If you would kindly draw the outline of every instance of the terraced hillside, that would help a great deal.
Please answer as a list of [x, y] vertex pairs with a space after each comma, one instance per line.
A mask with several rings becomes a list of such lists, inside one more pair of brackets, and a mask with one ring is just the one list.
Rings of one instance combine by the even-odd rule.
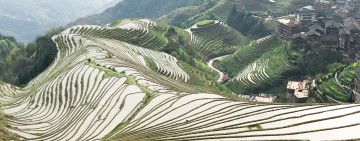
[[[134, 45], [128, 42], [104, 36], [101, 32], [105, 30], [109, 33], [128, 30], [129, 36], [133, 36], [130, 31], [135, 31], [136, 26], [128, 27], [120, 26], [110, 27], [78, 26], [69, 29], [52, 38], [57, 44], [59, 52], [53, 64], [24, 88], [19, 88], [0, 83], [0, 101], [2, 110], [14, 118], [6, 118], [10, 126], [6, 130], [19, 135], [23, 140], [182, 140], [286, 140], [301, 139], [324, 140], [359, 139], [360, 135], [356, 133], [360, 128], [360, 105], [356, 104], [342, 105], [267, 105], [259, 103], [248, 103], [218, 95], [204, 89], [187, 84], [186, 80], [193, 80], [183, 70], [177, 59], [167, 54], [154, 51]], [[158, 72], [152, 71], [149, 61], [158, 65]], [[133, 25], [137, 23], [130, 20], [129, 24]], [[124, 31], [124, 39], [128, 37]]]
[[272, 84], [268, 82], [275, 82], [281, 79], [283, 73], [290, 70], [294, 68], [293, 64], [300, 58], [293, 57], [292, 47], [291, 44], [284, 43], [279, 40], [276, 36], [272, 35], [253, 41], [248, 45], [240, 48], [233, 54], [223, 59], [217, 63], [217, 67], [226, 72], [233, 78], [227, 85], [230, 89], [238, 93], [247, 93], [264, 86], [264, 85]]
[[258, 15], [266, 15], [267, 10], [271, 10], [271, 11], [276, 13], [280, 12], [286, 12], [288, 10], [294, 9], [313, 4], [313, 0], [274, 0], [274, 2], [267, 0], [251, 0], [253, 1], [249, 2], [246, 0], [222, 0], [219, 4], [209, 11], [209, 12], [214, 14], [219, 20], [226, 20], [227, 16], [229, 15], [234, 4], [236, 6], [238, 10], [243, 10], [252, 12]]
[[360, 66], [360, 62], [357, 62], [345, 67], [345, 65], [339, 67], [336, 71], [325, 76], [317, 80], [318, 87], [318, 93], [324, 95], [329, 101], [341, 103], [342, 102], [351, 102], [352, 100], [352, 91], [355, 86], [356, 85], [352, 82], [355, 76], [355, 68], [359, 67]]
[[265, 37], [264, 38], [253, 41], [247, 45], [240, 48], [235, 52], [231, 55], [223, 59], [222, 60], [222, 61], [215, 65], [219, 68], [229, 73], [231, 77], [235, 76], [240, 73], [241, 70], [255, 61], [263, 55], [275, 48], [280, 46], [284, 43], [281, 43], [279, 39], [277, 39], [277, 37], [273, 35]]
[[189, 29], [186, 30], [191, 33], [190, 38], [190, 43], [195, 49], [202, 61], [203, 60], [208, 60], [219, 56], [233, 53], [241, 47], [248, 43], [248, 41], [245, 37], [235, 30], [231, 28], [222, 22], [216, 21], [210, 22], [212, 21], [203, 21], [193, 26]]

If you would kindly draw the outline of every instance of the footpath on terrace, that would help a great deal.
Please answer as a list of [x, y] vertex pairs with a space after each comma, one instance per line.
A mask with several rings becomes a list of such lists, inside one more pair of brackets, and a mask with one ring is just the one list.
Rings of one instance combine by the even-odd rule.
[[224, 55], [226, 56], [222, 56], [215, 58], [211, 59], [207, 64], [208, 66], [220, 74], [220, 76], [217, 81], [217, 82], [221, 82], [223, 77], [224, 77], [224, 73], [213, 66], [214, 62], [214, 61], [223, 59], [224, 58], [230, 55]]

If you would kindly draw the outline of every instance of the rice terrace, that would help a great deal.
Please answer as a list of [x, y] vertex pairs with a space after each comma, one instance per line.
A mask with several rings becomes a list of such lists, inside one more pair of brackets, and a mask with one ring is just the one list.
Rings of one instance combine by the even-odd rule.
[[[18, 43], [14, 38], [0, 34], [0, 140], [63, 141], [108, 141], [112, 140], [131, 141], [153, 140], [180, 141], [205, 140], [227, 141], [256, 140], [360, 140], [360, 52], [360, 20], [355, 16], [360, 10], [360, 1], [354, 0], [337, 1], [315, 0], [188, 0], [172, 2], [156, 0], [125, 0], [95, 16], [100, 20], [111, 20], [106, 24], [96, 23], [92, 16], [80, 18], [63, 28], [53, 29], [33, 42], [25, 44]], [[138, 14], [127, 18], [125, 12], [131, 8], [139, 10]], [[336, 11], [348, 9], [348, 17]], [[153, 5], [162, 3], [165, 8], [152, 8]], [[158, 11], [155, 16], [141, 10]], [[117, 8], [123, 8], [117, 12], [113, 12]], [[323, 11], [335, 11], [330, 14]]]

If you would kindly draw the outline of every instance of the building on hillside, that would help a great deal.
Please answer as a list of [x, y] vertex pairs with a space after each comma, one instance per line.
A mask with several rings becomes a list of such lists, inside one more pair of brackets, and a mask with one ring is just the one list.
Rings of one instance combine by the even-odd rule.
[[352, 13], [350, 17], [352, 18], [359, 23], [360, 23], [360, 10], [356, 11], [358, 12]]
[[333, 5], [331, 1], [323, 0], [315, 0], [314, 5], [315, 8], [322, 9], [330, 9], [332, 6]]
[[307, 42], [307, 36], [304, 32], [300, 32], [302, 33], [293, 34], [292, 41], [294, 45], [305, 45]]
[[290, 81], [287, 83], [287, 87], [288, 93], [292, 93], [297, 99], [305, 99], [309, 97], [309, 85], [308, 81], [302, 81], [298, 82], [292, 81]]
[[307, 41], [310, 42], [317, 42], [321, 40], [322, 34], [315, 30], [311, 30], [306, 33], [307, 37]]
[[348, 18], [344, 20], [344, 28], [345, 28], [350, 31], [350, 46], [354, 48], [360, 48], [360, 24], [353, 18]]
[[325, 32], [325, 31], [323, 27], [316, 23], [312, 25], [307, 29], [310, 31], [316, 31], [316, 32], [321, 34], [322, 36]]
[[350, 31], [351, 32], [351, 36], [355, 38], [356, 38], [360, 37], [360, 24], [353, 18], [351, 17], [343, 20], [344, 24], [344, 27]]
[[355, 89], [353, 89], [353, 94], [352, 99], [357, 103], [359, 103], [360, 101], [360, 67], [356, 67], [358, 68], [355, 68], [355, 73], [356, 71], [354, 79]]
[[337, 48], [338, 46], [338, 42], [339, 42], [338, 38], [338, 34], [334, 35], [323, 35], [321, 39], [321, 47], [326, 48]]
[[261, 93], [259, 94], [255, 94], [245, 95], [239, 94], [238, 96], [242, 98], [246, 99], [250, 101], [258, 102], [267, 103], [273, 103], [275, 101], [276, 97], [275, 95], [271, 94], [265, 94]]
[[225, 83], [229, 80], [229, 78], [228, 74], [224, 74], [222, 78], [221, 79], [220, 83], [224, 84]]
[[325, 29], [324, 27], [325, 31], [325, 34], [328, 35], [337, 35], [339, 33], [339, 29], [343, 26], [341, 24], [334, 21], [329, 21], [325, 23]]
[[360, 9], [360, 0], [347, 0], [347, 2], [345, 6], [345, 8], [352, 12], [356, 11]]
[[295, 20], [287, 18], [282, 18], [284, 19], [279, 19], [277, 20], [278, 26], [277, 33], [280, 38], [284, 40], [289, 41], [291, 38], [292, 40], [293, 34], [294, 34], [298, 33], [300, 30], [300, 24]]
[[341, 28], [339, 31], [339, 47], [344, 50], [345, 49], [349, 49], [351, 44], [351, 40], [350, 31], [346, 28]]
[[306, 8], [302, 8], [300, 9], [296, 12], [296, 14], [297, 20], [300, 24], [308, 22], [316, 22], [317, 18], [317, 14], [315, 9]]
[[273, 103], [275, 99], [275, 97], [273, 95], [269, 94], [264, 94], [260, 93], [259, 96], [255, 96], [255, 101], [259, 102], [268, 103]]

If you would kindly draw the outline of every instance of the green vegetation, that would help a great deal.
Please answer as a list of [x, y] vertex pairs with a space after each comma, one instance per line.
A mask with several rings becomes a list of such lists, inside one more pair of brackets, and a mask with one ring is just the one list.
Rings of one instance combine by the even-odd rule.
[[[285, 44], [279, 43], [270, 50], [262, 55], [258, 57], [260, 59], [252, 58], [247, 58], [250, 60], [246, 60], [246, 58], [241, 59], [243, 64], [249, 64], [242, 67], [239, 66], [238, 69], [241, 70], [241, 75], [237, 75], [232, 81], [227, 84], [227, 87], [234, 91], [238, 93], [256, 93], [269, 92], [277, 94], [280, 93], [276, 88], [284, 86], [283, 81], [286, 81], [286, 77], [283, 75], [288, 71], [294, 69], [294, 65], [302, 58], [294, 57], [294, 52], [292, 48], [291, 44]], [[247, 77], [250, 75], [251, 76], [251, 80]], [[250, 65], [252, 67], [246, 67]], [[234, 74], [234, 72], [231, 73]]]
[[223, 59], [223, 60], [216, 64], [217, 67], [226, 72], [232, 77], [236, 76], [240, 71], [250, 64], [255, 61], [262, 56], [262, 55], [271, 50], [284, 44], [275, 36], [271, 36], [271, 37], [262, 43], [258, 43], [257, 41], [254, 41], [247, 45], [238, 49], [234, 54], [230, 56]]
[[324, 94], [322, 95], [328, 96], [335, 99], [339, 101], [345, 102], [349, 102], [351, 101], [351, 97], [350, 93], [349, 93], [343, 88], [339, 85], [337, 83], [335, 79], [336, 78], [329, 78], [331, 79], [322, 82], [320, 86], [318, 86], [318, 89]]
[[202, 21], [198, 23], [197, 24], [198, 27], [201, 27], [209, 25], [215, 23], [215, 21], [213, 20], [206, 20]]
[[[182, 27], [182, 24], [184, 25], [186, 24], [183, 24], [185, 22], [192, 17], [193, 17], [206, 11], [215, 6], [216, 4], [215, 0], [210, 1], [204, 3], [204, 4], [197, 6], [191, 6], [179, 8], [157, 19], [163, 22], [167, 23], [174, 26], [181, 27]], [[186, 25], [189, 26], [193, 26], [191, 25]], [[187, 28], [185, 27], [184, 27], [182, 28]]]
[[20, 86], [24, 86], [25, 85], [43, 71], [51, 64], [55, 57], [57, 53], [57, 49], [55, 44], [50, 37], [57, 34], [63, 30], [61, 29], [53, 29], [47, 33], [43, 36], [38, 37], [34, 43], [30, 43], [26, 46], [17, 42], [14, 38], [10, 37], [2, 36], [0, 34], [0, 80], [3, 80], [4, 82]]
[[172, 11], [182, 7], [192, 6], [196, 6], [201, 5], [207, 2], [213, 0], [181, 0], [177, 1], [161, 0], [125, 0], [121, 2], [110, 8], [101, 13], [94, 15], [80, 18], [73, 22], [67, 26], [83, 24], [98, 25], [103, 25], [111, 22], [117, 19], [132, 18], [148, 18], [155, 19], [160, 17]]
[[235, 5], [234, 5], [232, 11], [227, 19], [227, 22], [229, 26], [235, 29], [244, 35], [254, 39], [260, 38], [270, 34], [270, 33], [266, 27], [265, 28], [264, 22], [260, 19], [253, 17], [251, 13], [242, 11], [237, 11]]
[[271, 13], [285, 13], [289, 10], [300, 8], [307, 5], [311, 5], [313, 4], [313, 0], [278, 0], [274, 3], [270, 2], [267, 0], [251, 0], [251, 2], [248, 0], [222, 0], [222, 2], [220, 3], [212, 9], [207, 12], [214, 14], [219, 20], [225, 21], [230, 13], [231, 13], [234, 3], [237, 9], [238, 10], [247, 11], [253, 13], [258, 16], [260, 16], [266, 18], [267, 16], [268, 11], [271, 11]]
[[156, 72], [157, 72], [158, 68], [156, 64], [152, 59], [148, 57], [144, 57], [144, 58], [146, 62], [148, 67], [152, 70]]
[[[360, 66], [360, 62], [358, 62], [351, 64], [346, 66], [346, 65], [338, 63], [336, 63], [329, 65], [328, 70], [329, 68], [329, 72], [328, 74], [318, 75], [317, 82], [318, 86], [317, 88], [323, 95], [325, 97], [327, 96], [338, 101], [343, 102], [352, 102], [351, 90], [355, 87], [353, 83], [353, 79], [355, 76], [355, 68]], [[328, 101], [332, 101], [331, 99]], [[335, 80], [337, 79], [338, 81]]]
[[124, 72], [117, 72], [113, 69], [111, 69], [101, 66], [96, 65], [92, 63], [88, 64], [92, 67], [94, 67], [100, 70], [100, 71], [104, 71], [105, 73], [104, 78], [118, 77], [119, 78], [124, 77], [126, 76]]
[[248, 43], [248, 39], [235, 30], [224, 24], [220, 22], [216, 22], [216, 23], [203, 27], [199, 28], [195, 28], [191, 29], [192, 33], [196, 36], [190, 40], [190, 41], [192, 48], [193, 49], [188, 49], [187, 52], [192, 56], [204, 61], [208, 61], [209, 59], [224, 55], [231, 54], [240, 48]]

